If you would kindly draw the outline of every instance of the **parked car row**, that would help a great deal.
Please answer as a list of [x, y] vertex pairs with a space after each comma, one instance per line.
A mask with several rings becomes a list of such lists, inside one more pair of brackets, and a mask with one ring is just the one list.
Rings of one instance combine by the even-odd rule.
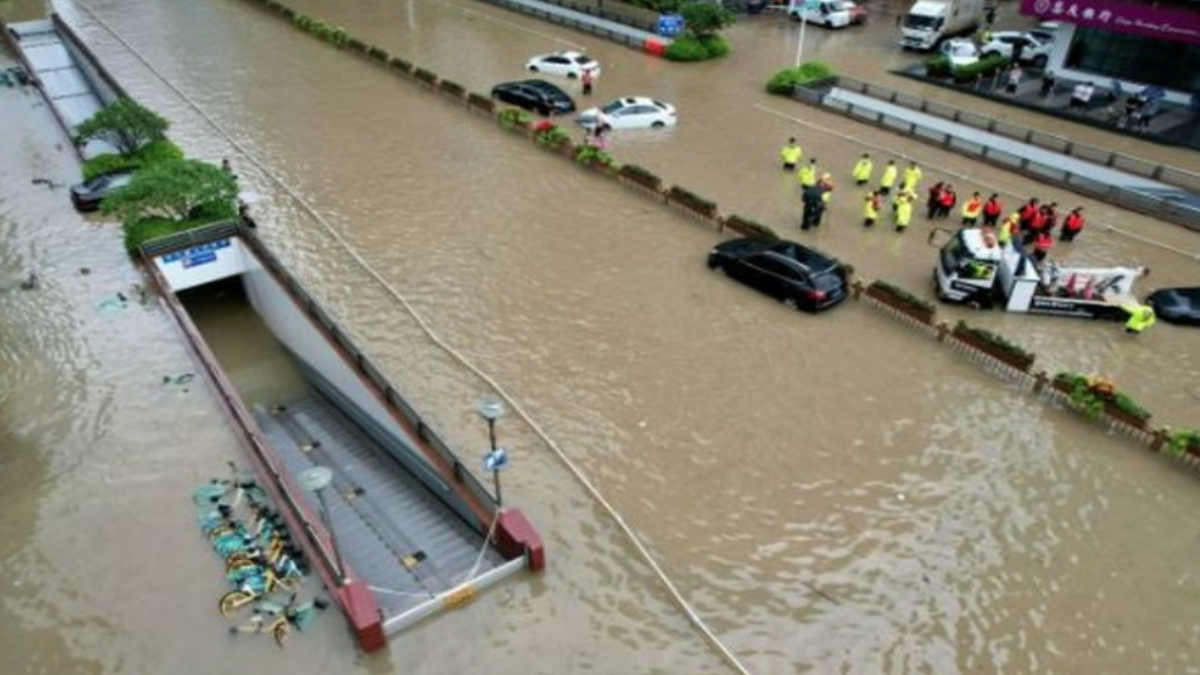
[[[646, 96], [624, 96], [584, 111], [574, 120], [587, 130], [601, 127], [617, 130], [646, 128], [655, 129], [673, 126], [677, 123], [676, 108], [672, 105]], [[576, 103], [566, 91], [554, 83], [541, 79], [528, 79], [497, 84], [490, 93], [494, 99], [544, 116], [555, 116], [568, 114], [576, 110]], [[598, 61], [576, 50], [534, 56], [526, 63], [525, 70], [550, 75], [560, 75], [572, 80], [581, 79], [586, 75], [595, 78], [601, 76], [602, 68]]]

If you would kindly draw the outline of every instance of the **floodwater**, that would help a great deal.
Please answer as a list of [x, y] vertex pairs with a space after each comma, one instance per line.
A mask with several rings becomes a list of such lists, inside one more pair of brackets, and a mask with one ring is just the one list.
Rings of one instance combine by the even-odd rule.
[[[1, 88], [0, 263], [5, 281], [39, 269], [40, 289], [0, 291], [0, 493], [9, 498], [0, 521], [0, 673], [265, 671], [407, 673], [732, 672], [691, 626], [611, 519], [570, 475], [556, 451], [575, 462], [623, 517], [721, 641], [754, 673], [1188, 673], [1200, 640], [1200, 529], [1183, 516], [1200, 506], [1195, 476], [1099, 428], [1041, 406], [903, 328], [853, 303], [821, 316], [798, 315], [704, 270], [703, 255], [719, 235], [517, 139], [476, 115], [305, 36], [247, 4], [132, 1], [58, 6], [131, 93], [172, 120], [174, 137], [196, 157], [231, 158], [243, 182], [264, 197], [254, 208], [264, 236], [446, 437], [468, 455], [486, 441], [470, 403], [491, 388], [429, 337], [393, 292], [402, 296], [440, 338], [500, 384], [555, 444], [514, 413], [498, 428], [516, 463], [504, 476], [506, 500], [526, 511], [546, 540], [550, 566], [544, 576], [510, 582], [468, 607], [398, 637], [383, 656], [359, 657], [332, 615], [280, 653], [266, 641], [230, 640], [216, 615], [217, 569], [192, 525], [187, 493], [239, 452], [205, 386], [164, 387], [161, 377], [194, 369], [162, 311], [139, 298], [113, 227], [74, 216], [62, 190], [28, 183], [31, 174], [69, 182], [76, 171], [66, 149], [26, 139], [61, 137], [32, 93]], [[950, 176], [960, 188], [1080, 201], [1014, 176], [758, 92], [771, 71], [795, 58], [795, 27], [765, 16], [734, 29], [735, 54], [724, 64], [675, 65], [475, 3], [366, 0], [336, 5], [311, 1], [295, 6], [478, 91], [522, 75], [521, 64], [533, 52], [581, 44], [606, 65], [597, 96], [644, 92], [678, 104], [682, 124], [664, 134], [616, 134], [613, 151], [739, 213], [800, 237], [793, 181], [775, 172], [777, 146], [791, 134], [841, 177], [862, 151], [919, 156], [930, 181]], [[1109, 372], [1168, 423], [1194, 426], [1199, 398], [1196, 333], [1163, 325], [1132, 341], [1114, 325], [1050, 318], [960, 314], [1035, 349], [1046, 367]], [[1195, 234], [1085, 200], [1096, 226], [1062, 256], [1073, 261], [1150, 265], [1155, 285], [1196, 283]], [[874, 276], [924, 291], [933, 257], [921, 233], [859, 232], [857, 200], [837, 193], [831, 226], [808, 237]], [[900, 61], [884, 19], [857, 36], [809, 30], [804, 50], [868, 79], [874, 63]]]

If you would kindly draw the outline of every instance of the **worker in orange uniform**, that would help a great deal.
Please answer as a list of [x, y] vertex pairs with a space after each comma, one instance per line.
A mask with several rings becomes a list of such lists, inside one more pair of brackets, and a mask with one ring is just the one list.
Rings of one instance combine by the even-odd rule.
[[972, 227], [978, 224], [979, 217], [983, 208], [983, 201], [980, 196], [979, 192], [974, 192], [970, 198], [964, 204], [962, 210], [962, 225], [965, 227]]

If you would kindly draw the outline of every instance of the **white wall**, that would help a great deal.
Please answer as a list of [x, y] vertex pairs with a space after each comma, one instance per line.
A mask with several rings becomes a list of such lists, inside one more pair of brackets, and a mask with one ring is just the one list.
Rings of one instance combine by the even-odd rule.
[[368, 415], [386, 430], [412, 447], [418, 447], [418, 443], [396, 422], [390, 413], [360, 378], [355, 370], [343, 360], [337, 350], [330, 344], [286, 291], [264, 267], [252, 252], [247, 251], [245, 255], [247, 266], [243, 281], [250, 302], [278, 340], [338, 389], [364, 413]]
[[163, 275], [172, 291], [177, 292], [218, 280], [243, 274], [248, 268], [252, 256], [244, 247], [239, 238], [230, 237], [162, 255], [154, 257], [154, 264]]

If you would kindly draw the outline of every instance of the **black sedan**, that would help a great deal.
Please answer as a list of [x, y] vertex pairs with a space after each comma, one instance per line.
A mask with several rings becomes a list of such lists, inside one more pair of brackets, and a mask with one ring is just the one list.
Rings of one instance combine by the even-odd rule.
[[1200, 287], [1193, 288], [1170, 288], [1157, 290], [1149, 295], [1147, 299], [1148, 304], [1153, 308], [1157, 316], [1167, 322], [1187, 325], [1200, 326]]
[[85, 182], [72, 186], [70, 192], [72, 201], [77, 210], [84, 212], [94, 211], [98, 209], [103, 199], [130, 182], [135, 172], [131, 170], [122, 170], [99, 175]]
[[848, 273], [846, 267], [835, 258], [814, 249], [795, 242], [784, 240], [772, 242], [759, 239], [743, 238], [725, 242], [712, 249], [708, 258], [708, 267], [779, 299], [793, 309], [815, 312], [830, 308], [845, 300], [848, 294]]
[[533, 79], [521, 81], [502, 83], [495, 86], [491, 93], [493, 98], [545, 116], [565, 114], [576, 111], [575, 103], [567, 93], [552, 83], [542, 80]]

